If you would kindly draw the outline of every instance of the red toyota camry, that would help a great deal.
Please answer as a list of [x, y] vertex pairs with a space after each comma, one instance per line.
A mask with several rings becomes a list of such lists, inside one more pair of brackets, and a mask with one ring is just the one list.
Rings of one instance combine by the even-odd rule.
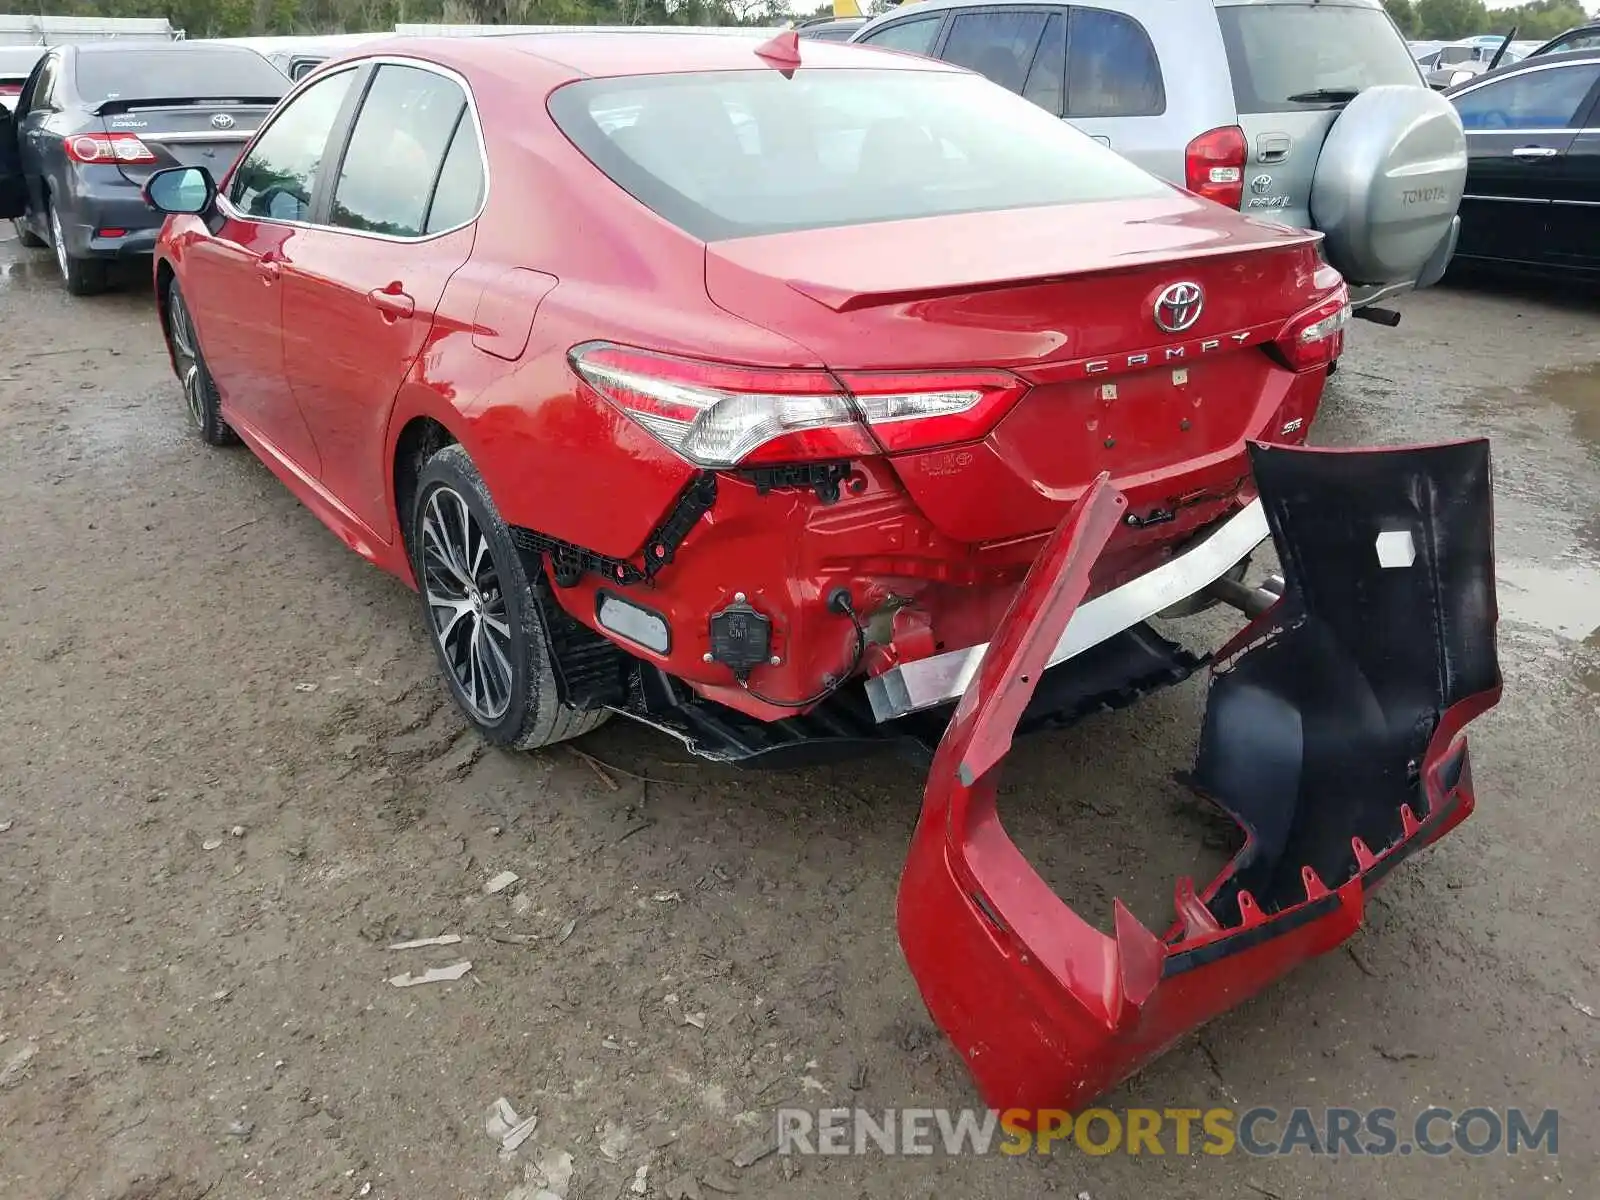
[[[1487, 456], [1481, 445], [1343, 456], [1300, 450], [1343, 336], [1347, 290], [1310, 233], [1249, 218], [1160, 182], [1056, 118], [974, 74], [919, 58], [793, 38], [570, 34], [388, 42], [321, 69], [281, 102], [225, 180], [185, 167], [154, 175], [147, 198], [171, 214], [155, 262], [160, 313], [190, 413], [207, 443], [242, 439], [351, 547], [421, 592], [420, 612], [456, 701], [490, 741], [531, 748], [574, 736], [621, 711], [720, 759], [782, 761], [889, 738], [941, 748], [902, 901], [902, 936], [928, 1000], [994, 1098], [1081, 1099], [1126, 1073], [1188, 1026], [1348, 933], [1364, 882], [1465, 815], [1471, 799], [1456, 732], [1469, 699], [1493, 693], [1492, 574], [1487, 565]], [[1202, 892], [1178, 890], [1179, 925], [1159, 940], [1134, 922], [1108, 940], [1054, 901], [1052, 955], [1031, 954], [1008, 908], [1044, 913], [980, 811], [1013, 729], [1064, 722], [1186, 677], [1204, 661], [1147, 623], [1222, 598], [1256, 618], [1253, 649], [1217, 677], [1197, 776], [1248, 836], [1242, 854]], [[1271, 532], [1286, 570], [1266, 588], [1243, 586], [1245, 559]], [[974, 978], [1008, 1016], [1004, 1038], [962, 988]], [[1373, 626], [1439, 629], [1378, 654]], [[1369, 692], [1388, 716], [1368, 727], [1342, 707]], [[1182, 963], [1176, 1001], [1160, 1005], [1163, 963]], [[1360, 803], [1328, 783], [1348, 763]], [[1299, 731], [1328, 726], [1333, 750]]]

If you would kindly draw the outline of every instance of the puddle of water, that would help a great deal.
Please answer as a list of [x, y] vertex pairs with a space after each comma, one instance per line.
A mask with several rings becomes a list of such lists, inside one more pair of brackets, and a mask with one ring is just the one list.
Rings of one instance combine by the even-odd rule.
[[1589, 365], [1546, 372], [1539, 377], [1529, 392], [1532, 397], [1551, 401], [1569, 411], [1573, 417], [1575, 435], [1592, 448], [1600, 451], [1600, 360]]
[[1563, 563], [1559, 565], [1502, 563], [1497, 566], [1499, 611], [1504, 618], [1551, 632], [1563, 638], [1600, 645], [1600, 567], [1576, 563]]
[[0, 292], [33, 287], [46, 280], [53, 281], [57, 270], [54, 260], [42, 258], [19, 258], [15, 259], [0, 259]]

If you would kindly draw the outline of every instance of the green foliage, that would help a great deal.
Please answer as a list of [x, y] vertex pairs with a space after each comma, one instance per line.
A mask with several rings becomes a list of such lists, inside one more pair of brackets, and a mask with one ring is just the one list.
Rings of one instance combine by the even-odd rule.
[[[110, 17], [163, 16], [194, 38], [303, 33], [333, 33], [388, 29], [398, 22], [429, 23], [682, 25], [782, 25], [792, 18], [783, 0], [45, 0], [36, 7], [42, 14]], [[33, 12], [36, 3], [9, 6]]]
[[[164, 16], [192, 37], [345, 32], [388, 29], [398, 22], [446, 22], [504, 24], [733, 25], [781, 25], [793, 16], [784, 0], [44, 0], [36, 6], [43, 14], [94, 16]], [[1578, 0], [1533, 0], [1514, 8], [1487, 10], [1483, 0], [1384, 0], [1385, 7], [1408, 39], [1448, 40], [1518, 28], [1518, 40], [1544, 40], [1588, 19]], [[861, 3], [863, 11], [879, 11], [883, 0]], [[831, 16], [831, 2], [817, 5], [815, 15]], [[34, 3], [10, 6], [32, 12]]]
[[1516, 7], [1488, 9], [1482, 0], [1384, 0], [1385, 7], [1407, 38], [1448, 41], [1483, 34], [1505, 34], [1515, 27], [1517, 40], [1544, 41], [1589, 19], [1578, 0], [1534, 0]]

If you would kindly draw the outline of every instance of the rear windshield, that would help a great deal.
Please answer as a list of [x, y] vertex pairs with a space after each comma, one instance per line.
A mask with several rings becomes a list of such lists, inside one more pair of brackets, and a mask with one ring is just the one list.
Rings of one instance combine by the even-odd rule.
[[250, 50], [200, 47], [145, 49], [128, 48], [77, 54], [75, 78], [78, 92], [90, 105], [111, 99], [278, 99], [290, 88], [290, 81], [262, 57]]
[[1324, 107], [1341, 101], [1331, 95], [1291, 101], [1290, 96], [1307, 97], [1317, 93], [1357, 92], [1376, 85], [1399, 84], [1422, 86], [1418, 68], [1401, 35], [1382, 9], [1324, 4], [1242, 4], [1217, 8], [1233, 80], [1237, 106], [1242, 114]]
[[560, 88], [551, 96], [550, 111], [563, 132], [612, 180], [658, 214], [701, 240], [963, 213], [1164, 195], [1171, 189], [1043, 110], [975, 75], [931, 71], [802, 69], [789, 78], [774, 69], [584, 80]]

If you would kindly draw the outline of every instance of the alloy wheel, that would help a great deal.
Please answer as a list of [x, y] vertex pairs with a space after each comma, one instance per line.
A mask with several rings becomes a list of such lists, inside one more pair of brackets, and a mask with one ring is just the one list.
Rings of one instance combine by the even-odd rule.
[[63, 279], [67, 278], [69, 271], [69, 261], [62, 226], [57, 209], [53, 205], [49, 206], [52, 241], [55, 254]]
[[442, 485], [428, 494], [422, 526], [422, 583], [435, 636], [464, 701], [474, 716], [488, 725], [497, 722], [509, 708], [514, 683], [511, 631], [504, 591], [488, 538], [473, 516], [464, 498], [453, 489]]
[[204, 429], [204, 407], [203, 380], [197, 350], [197, 342], [192, 321], [180, 293], [174, 289], [170, 296], [168, 317], [169, 331], [176, 367], [190, 415], [197, 427]]

